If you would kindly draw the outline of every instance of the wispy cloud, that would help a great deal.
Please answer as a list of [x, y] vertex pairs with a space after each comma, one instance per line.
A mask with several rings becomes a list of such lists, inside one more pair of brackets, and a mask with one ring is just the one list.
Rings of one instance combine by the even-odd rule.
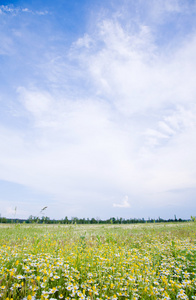
[[43, 15], [48, 14], [48, 11], [47, 10], [41, 11], [36, 11], [35, 9], [35, 11], [28, 9], [30, 8], [24, 7], [26, 8], [18, 7], [17, 7], [13, 5], [1, 5], [0, 8], [0, 14], [4, 14], [9, 13], [9, 14], [16, 15], [20, 13], [28, 13], [32, 14]]

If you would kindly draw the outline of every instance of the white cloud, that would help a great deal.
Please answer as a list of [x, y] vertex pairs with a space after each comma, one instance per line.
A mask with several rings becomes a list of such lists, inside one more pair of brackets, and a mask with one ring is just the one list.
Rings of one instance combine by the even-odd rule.
[[74, 47], [80, 48], [84, 47], [88, 49], [92, 46], [93, 40], [88, 34], [85, 34], [84, 36], [80, 38], [74, 43]]
[[130, 207], [130, 204], [128, 200], [128, 196], [125, 196], [121, 204], [119, 204], [113, 203], [113, 207], [123, 208], [127, 208]]
[[19, 92], [21, 102], [22, 102], [24, 107], [29, 113], [33, 115], [34, 119], [37, 121], [44, 118], [44, 116], [51, 115], [53, 108], [52, 106], [54, 101], [49, 93], [48, 93], [44, 91], [43, 92], [34, 90], [33, 91], [29, 91], [25, 88], [19, 87], [17, 90], [18, 94]]

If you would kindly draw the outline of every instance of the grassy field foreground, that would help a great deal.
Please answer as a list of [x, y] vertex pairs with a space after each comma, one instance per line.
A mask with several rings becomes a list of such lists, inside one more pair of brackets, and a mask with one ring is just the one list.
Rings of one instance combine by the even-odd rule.
[[17, 224], [7, 225], [0, 225], [0, 299], [29, 299], [120, 299], [196, 299], [196, 225], [194, 221], [189, 223], [159, 224], [117, 225], [36, 225]]

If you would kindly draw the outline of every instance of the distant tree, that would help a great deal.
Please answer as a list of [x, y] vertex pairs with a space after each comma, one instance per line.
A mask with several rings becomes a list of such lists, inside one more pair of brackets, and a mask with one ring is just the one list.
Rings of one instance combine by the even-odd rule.
[[92, 218], [90, 221], [91, 224], [96, 224], [97, 222], [95, 218]]
[[70, 223], [69, 222], [67, 215], [64, 219], [63, 223], [66, 224]]

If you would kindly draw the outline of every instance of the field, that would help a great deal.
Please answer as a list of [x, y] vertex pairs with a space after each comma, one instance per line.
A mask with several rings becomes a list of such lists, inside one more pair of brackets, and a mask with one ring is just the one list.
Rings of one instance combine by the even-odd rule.
[[196, 299], [196, 225], [194, 221], [188, 223], [120, 225], [58, 225], [20, 224], [0, 225], [0, 299], [6, 300], [29, 299], [113, 299]]

